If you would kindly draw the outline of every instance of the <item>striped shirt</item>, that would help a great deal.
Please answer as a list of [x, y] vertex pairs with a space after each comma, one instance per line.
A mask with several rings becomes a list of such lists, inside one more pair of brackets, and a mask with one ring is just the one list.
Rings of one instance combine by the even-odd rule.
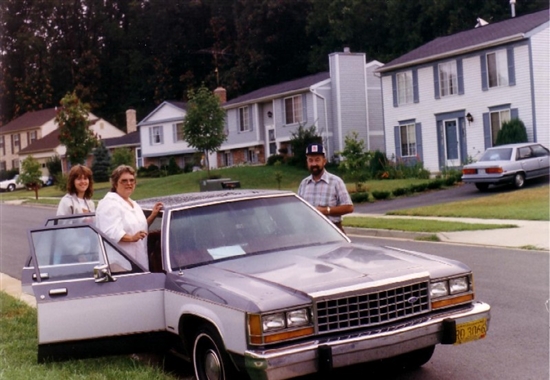
[[[324, 170], [323, 174], [318, 182], [314, 182], [312, 174], [301, 181], [298, 191], [298, 195], [303, 198], [309, 203], [314, 206], [331, 207], [340, 205], [353, 204], [350, 196], [342, 179], [335, 175], [331, 174]], [[342, 218], [339, 216], [329, 216], [329, 219], [334, 222], [341, 222]]]

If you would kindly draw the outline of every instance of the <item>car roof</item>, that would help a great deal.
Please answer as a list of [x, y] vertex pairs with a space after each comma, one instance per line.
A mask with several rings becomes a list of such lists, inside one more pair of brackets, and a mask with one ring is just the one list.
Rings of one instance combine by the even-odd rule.
[[537, 145], [541, 145], [541, 144], [534, 142], [525, 142], [523, 143], [516, 143], [500, 145], [489, 148], [487, 150], [497, 149], [504, 148], [518, 148], [528, 146]]
[[296, 195], [290, 191], [267, 190], [261, 189], [231, 189], [233, 190], [209, 191], [177, 194], [153, 198], [142, 199], [136, 202], [145, 210], [151, 210], [157, 202], [162, 202], [165, 210], [175, 208], [186, 206], [194, 206], [198, 205], [243, 199], [270, 196], [283, 196]]

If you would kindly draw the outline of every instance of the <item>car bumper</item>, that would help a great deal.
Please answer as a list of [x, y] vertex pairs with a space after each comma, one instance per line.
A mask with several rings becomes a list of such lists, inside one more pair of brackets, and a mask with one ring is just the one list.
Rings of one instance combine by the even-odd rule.
[[456, 335], [456, 325], [479, 320], [486, 318], [488, 330], [490, 316], [490, 305], [480, 302], [476, 302], [466, 309], [443, 312], [412, 323], [404, 323], [395, 325], [388, 329], [379, 329], [374, 331], [293, 345], [278, 349], [260, 351], [256, 350], [245, 351], [245, 367], [252, 380], [270, 380], [290, 378], [335, 368], [392, 357], [426, 347], [441, 343], [452, 344]]
[[484, 183], [493, 184], [512, 183], [514, 180], [514, 174], [509, 174], [511, 175], [507, 175], [496, 177], [467, 177], [463, 176], [462, 178], [462, 182], [467, 183]]

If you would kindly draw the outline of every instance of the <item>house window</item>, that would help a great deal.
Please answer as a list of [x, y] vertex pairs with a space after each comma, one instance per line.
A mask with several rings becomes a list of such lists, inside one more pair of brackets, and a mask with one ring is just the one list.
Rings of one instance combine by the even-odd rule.
[[19, 134], [15, 134], [13, 135], [12, 136], [12, 153], [17, 153], [20, 149], [20, 136]]
[[490, 113], [491, 133], [493, 147], [496, 143], [497, 136], [502, 127], [502, 124], [506, 122], [511, 120], [511, 113], [509, 109], [507, 110], [503, 110], [492, 112]]
[[443, 63], [438, 65], [439, 67], [440, 94], [441, 97], [458, 94], [458, 84], [457, 67], [455, 61]]
[[183, 130], [183, 123], [176, 123], [178, 124], [173, 124], [173, 134], [174, 142], [183, 141], [184, 141]]
[[27, 146], [30, 145], [37, 140], [37, 131], [30, 131], [32, 132], [27, 132]]
[[399, 73], [395, 76], [397, 76], [397, 84], [398, 100], [398, 104], [408, 104], [413, 102], [413, 79], [411, 70], [406, 72]]
[[0, 161], [0, 171], [5, 171], [7, 170], [6, 163], [5, 161]]
[[401, 125], [400, 128], [401, 155], [402, 157], [411, 156], [416, 156], [416, 141], [415, 124], [409, 124], [405, 125]]
[[232, 166], [233, 164], [233, 159], [231, 151], [230, 151], [222, 153], [222, 157], [223, 165], [226, 166]]
[[290, 124], [299, 123], [303, 121], [302, 97], [301, 94], [297, 96], [290, 97], [284, 99], [285, 113], [285, 123]]
[[487, 70], [489, 87], [508, 86], [508, 74], [507, 55], [505, 50], [501, 50], [493, 53], [487, 54]]
[[258, 157], [256, 153], [256, 149], [248, 149], [247, 154], [247, 161], [250, 163], [258, 163]]
[[241, 107], [238, 109], [239, 123], [239, 131], [241, 132], [245, 131], [249, 131], [249, 107], [247, 106], [245, 107]]
[[157, 145], [162, 144], [162, 128], [159, 126], [155, 126], [150, 129], [151, 145]]
[[5, 140], [4, 136], [0, 136], [0, 155], [4, 156], [6, 154], [5, 151]]
[[18, 171], [19, 167], [19, 160], [17, 159], [13, 159], [12, 162], [12, 169], [17, 169]]

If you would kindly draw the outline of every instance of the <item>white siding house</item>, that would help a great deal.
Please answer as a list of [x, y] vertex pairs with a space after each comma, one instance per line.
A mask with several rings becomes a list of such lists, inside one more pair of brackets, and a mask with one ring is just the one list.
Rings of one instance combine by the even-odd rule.
[[183, 121], [186, 115], [186, 103], [173, 101], [165, 101], [154, 110], [141, 121], [137, 125], [140, 137], [141, 145], [141, 158], [145, 167], [153, 164], [160, 167], [168, 164], [170, 158], [174, 157], [178, 166], [183, 169], [186, 165], [193, 164], [193, 156], [197, 152], [195, 148], [190, 147], [186, 141], [182, 138], [182, 129]]
[[549, 11], [535, 13], [495, 23], [434, 40], [390, 62], [377, 70], [382, 79], [383, 102], [386, 145], [385, 150], [389, 158], [406, 161], [422, 160], [424, 167], [433, 172], [438, 172], [445, 168], [458, 167], [469, 161], [477, 159], [484, 150], [493, 145], [503, 122], [515, 118], [522, 120], [526, 127], [529, 141], [537, 141], [548, 147], [550, 142], [549, 123]]
[[384, 150], [382, 103], [379, 78], [375, 76], [374, 70], [382, 66], [380, 62], [374, 61], [367, 64], [365, 53], [352, 53], [347, 49], [343, 52], [334, 53], [329, 56], [329, 71], [263, 88], [228, 101], [223, 106], [226, 110], [227, 139], [219, 150], [217, 162], [219, 166], [229, 166], [244, 163], [265, 163], [269, 156], [280, 153], [291, 154], [289, 142], [300, 125], [306, 127], [315, 126], [324, 143], [328, 152], [328, 157], [332, 157], [344, 148], [344, 138], [351, 132], [356, 131], [369, 150]]

